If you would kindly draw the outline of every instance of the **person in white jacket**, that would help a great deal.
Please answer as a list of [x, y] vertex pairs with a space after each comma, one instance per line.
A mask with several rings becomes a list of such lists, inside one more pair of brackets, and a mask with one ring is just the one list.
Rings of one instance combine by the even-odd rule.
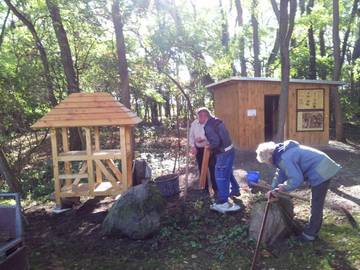
[[[189, 143], [191, 147], [191, 152], [196, 158], [197, 163], [198, 165], [199, 171], [201, 174], [201, 168], [205, 146], [209, 143], [208, 142], [205, 136], [204, 125], [205, 124], [200, 124], [199, 120], [195, 119], [192, 123], [191, 125], [189, 137]], [[216, 164], [215, 155], [212, 153], [210, 154], [209, 163], [210, 179], [214, 193], [217, 193], [217, 188], [215, 178], [215, 162]], [[207, 178], [206, 185], [206, 190], [209, 191], [208, 183], [208, 179]]]

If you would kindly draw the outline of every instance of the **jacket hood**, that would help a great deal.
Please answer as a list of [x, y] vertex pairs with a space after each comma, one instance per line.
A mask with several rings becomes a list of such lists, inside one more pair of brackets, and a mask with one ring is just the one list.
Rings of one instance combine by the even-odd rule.
[[279, 163], [281, 159], [282, 154], [288, 150], [292, 148], [300, 146], [298, 145], [300, 144], [296, 141], [292, 140], [288, 140], [281, 143], [277, 144], [274, 151], [272, 155], [273, 164], [277, 166]]

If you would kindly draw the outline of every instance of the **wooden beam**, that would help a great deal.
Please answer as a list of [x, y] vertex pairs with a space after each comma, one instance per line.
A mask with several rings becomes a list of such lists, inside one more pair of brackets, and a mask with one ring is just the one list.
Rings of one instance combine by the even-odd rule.
[[80, 161], [90, 159], [97, 159], [101, 160], [110, 159], [121, 159], [121, 151], [117, 149], [109, 149], [105, 150], [102, 150], [95, 152], [94, 151], [91, 155], [87, 155], [86, 151], [70, 151], [66, 153], [60, 153], [59, 156], [59, 161]]
[[106, 160], [107, 164], [112, 171], [116, 177], [118, 181], [122, 181], [122, 175], [118, 168], [117, 167], [112, 159], [108, 159]]
[[[73, 183], [73, 185], [78, 185], [80, 182], [82, 178], [81, 175], [82, 175], [86, 172], [87, 168], [87, 162], [83, 162], [83, 163], [80, 170], [79, 169], [79, 173], [75, 179]], [[87, 177], [88, 179], [88, 175], [87, 173]]]
[[57, 207], [61, 207], [61, 185], [59, 177], [59, 170], [58, 157], [57, 140], [56, 133], [56, 129], [52, 128], [50, 131], [51, 141], [52, 154], [53, 166], [54, 184], [55, 194], [55, 200]]
[[[66, 128], [62, 128], [61, 130], [62, 138], [62, 142], [63, 150], [64, 152], [68, 152], [70, 150], [69, 148], [68, 133], [68, 129]], [[71, 175], [71, 166], [70, 162], [66, 161], [64, 164], [65, 174], [69, 175], [70, 173]], [[70, 186], [72, 183], [71, 179], [66, 179], [65, 184], [66, 186]]]
[[90, 196], [94, 196], [95, 183], [94, 182], [94, 172], [93, 161], [91, 157], [92, 155], [92, 147], [91, 132], [90, 128], [85, 128], [86, 147], [86, 153], [88, 157], [87, 161], [88, 173], [89, 190], [89, 194]]
[[95, 163], [98, 165], [102, 172], [108, 179], [112, 184], [113, 187], [116, 188], [117, 184], [115, 177], [109, 172], [108, 171], [101, 161], [99, 160], [95, 160]]
[[[95, 127], [94, 130], [95, 148], [96, 153], [97, 152], [100, 151], [100, 135], [99, 128], [97, 127]], [[96, 163], [96, 181], [97, 183], [101, 183], [102, 181], [102, 174], [100, 169]]]
[[200, 181], [200, 187], [201, 189], [205, 189], [206, 183], [206, 177], [208, 173], [208, 168], [210, 153], [210, 149], [207, 147], [205, 147], [204, 150], [203, 159], [201, 168]]
[[127, 154], [127, 150], [126, 139], [127, 135], [126, 134], [126, 130], [124, 126], [120, 127], [120, 148], [122, 159], [121, 157], [122, 177], [122, 183], [124, 191], [125, 191], [128, 189], [128, 185], [127, 181], [128, 177], [128, 168], [127, 161], [128, 163]]
[[127, 156], [126, 154], [127, 162], [127, 173], [128, 171], [127, 178], [127, 186], [130, 187], [133, 185], [132, 178], [132, 168], [133, 158], [132, 139], [132, 129], [129, 127], [125, 127], [126, 135], [126, 146]]

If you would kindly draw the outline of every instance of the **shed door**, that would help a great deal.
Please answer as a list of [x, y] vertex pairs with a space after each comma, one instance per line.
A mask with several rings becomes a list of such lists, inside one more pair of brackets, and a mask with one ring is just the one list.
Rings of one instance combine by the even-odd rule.
[[276, 134], [277, 130], [277, 125], [279, 110], [278, 112], [279, 95], [265, 95], [264, 98], [264, 109], [265, 133], [265, 141], [269, 141], [273, 140]]

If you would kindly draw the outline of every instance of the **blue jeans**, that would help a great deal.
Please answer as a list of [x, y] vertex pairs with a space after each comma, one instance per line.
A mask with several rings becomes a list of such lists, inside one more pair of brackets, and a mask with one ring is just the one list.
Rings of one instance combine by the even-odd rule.
[[234, 148], [224, 153], [217, 154], [216, 156], [215, 175], [217, 187], [218, 188], [217, 201], [216, 203], [221, 204], [227, 202], [229, 196], [230, 186], [231, 184], [231, 193], [236, 194], [240, 192], [240, 188], [233, 174], [233, 168], [232, 168], [235, 157], [235, 153]]

